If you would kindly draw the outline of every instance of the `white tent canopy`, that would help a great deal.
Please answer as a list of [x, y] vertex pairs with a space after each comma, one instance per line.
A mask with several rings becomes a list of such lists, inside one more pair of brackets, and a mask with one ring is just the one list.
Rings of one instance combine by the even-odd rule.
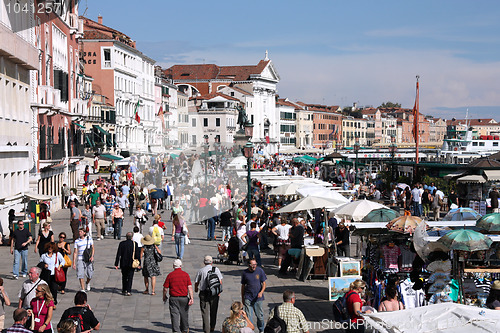
[[334, 211], [336, 215], [342, 218], [346, 218], [351, 219], [355, 221], [360, 221], [369, 213], [373, 210], [381, 208], [389, 208], [385, 206], [376, 202], [371, 201], [367, 200], [359, 200], [347, 203], [339, 207]]
[[442, 303], [427, 306], [392, 312], [381, 312], [364, 315], [365, 320], [368, 327], [374, 327], [374, 332], [387, 333], [418, 333], [425, 332], [448, 333], [473, 333], [488, 332], [493, 333], [497, 332], [500, 325], [500, 311], [453, 303]]
[[314, 196], [326, 198], [338, 200], [344, 203], [348, 203], [350, 201], [341, 194], [339, 192], [330, 190], [327, 188], [316, 186], [308, 186], [306, 187], [301, 187], [296, 190], [296, 192], [302, 196], [307, 196], [314, 195]]

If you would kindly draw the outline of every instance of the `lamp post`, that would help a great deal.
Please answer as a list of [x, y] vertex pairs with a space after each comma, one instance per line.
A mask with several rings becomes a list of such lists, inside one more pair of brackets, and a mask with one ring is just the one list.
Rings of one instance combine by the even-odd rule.
[[205, 187], [207, 187], [208, 183], [208, 158], [209, 150], [208, 135], [204, 135], [204, 139], [205, 141], [203, 145], [204, 149], [205, 170]]
[[254, 147], [253, 144], [250, 139], [249, 139], [247, 143], [245, 145], [243, 149], [244, 151], [244, 155], [247, 159], [247, 219], [251, 218], [250, 217], [251, 207], [251, 164], [253, 155], [253, 151]]
[[215, 138], [214, 146], [216, 157], [216, 176], [218, 176], [219, 170], [219, 157], [220, 145], [221, 145], [219, 141], [219, 137], [217, 135]]
[[394, 180], [394, 162], [395, 154], [397, 150], [397, 145], [395, 141], [395, 136], [391, 136], [391, 143], [389, 147], [389, 149], [391, 157], [391, 184]]
[[357, 167], [358, 169], [358, 153], [360, 148], [360, 144], [358, 138], [356, 138], [356, 141], [353, 148], [356, 155], [355, 164], [355, 184], [359, 184], [358, 172]]

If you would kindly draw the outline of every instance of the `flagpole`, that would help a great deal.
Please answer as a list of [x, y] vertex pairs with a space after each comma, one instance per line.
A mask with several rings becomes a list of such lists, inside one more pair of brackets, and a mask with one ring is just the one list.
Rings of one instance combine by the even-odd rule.
[[415, 141], [416, 153], [415, 174], [415, 179], [417, 175], [417, 170], [419, 162], [419, 75], [417, 75], [416, 78], [416, 95], [414, 109], [414, 137]]

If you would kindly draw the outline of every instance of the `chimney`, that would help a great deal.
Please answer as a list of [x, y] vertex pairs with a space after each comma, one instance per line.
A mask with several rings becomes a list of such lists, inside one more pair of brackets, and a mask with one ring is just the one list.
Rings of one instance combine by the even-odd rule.
[[103, 18], [100, 14], [98, 17], [98, 23], [102, 25], [103, 23]]

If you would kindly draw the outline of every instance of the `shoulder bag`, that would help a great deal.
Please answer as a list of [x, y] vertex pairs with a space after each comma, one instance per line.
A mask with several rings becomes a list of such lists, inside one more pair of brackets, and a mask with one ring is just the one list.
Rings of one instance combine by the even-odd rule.
[[[63, 257], [64, 257], [65, 263], [63, 266], [64, 268], [68, 268], [72, 266], [72, 261], [70, 257], [65, 253]], [[67, 242], [66, 245], [68, 245]], [[65, 245], [64, 248], [66, 247]]]
[[83, 260], [85, 263], [89, 263], [91, 262], [92, 252], [92, 244], [89, 248], [89, 236], [87, 236], [87, 242], [86, 247], [83, 253]]
[[55, 281], [58, 283], [62, 283], [66, 281], [66, 277], [63, 269], [62, 268], [57, 266], [58, 260], [58, 252], [53, 253], [54, 256], [55, 254], [55, 262], [54, 273]]
[[163, 256], [162, 255], [158, 250], [156, 245], [154, 245], [154, 257], [156, 262], [161, 262], [163, 260]]
[[139, 260], [135, 258], [136, 247], [136, 243], [137, 242], [133, 241], [134, 245], [133, 254], [132, 268], [136, 269], [140, 266], [140, 262]]

